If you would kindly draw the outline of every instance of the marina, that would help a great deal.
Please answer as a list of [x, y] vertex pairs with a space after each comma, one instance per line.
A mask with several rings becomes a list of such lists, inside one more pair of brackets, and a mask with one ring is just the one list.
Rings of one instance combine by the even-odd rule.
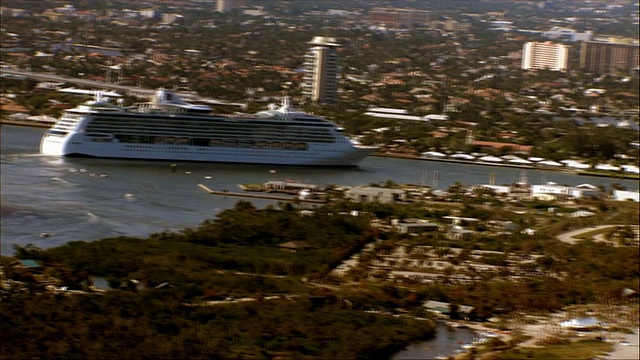
[[408, 159], [415, 159], [436, 162], [441, 162], [479, 165], [493, 167], [504, 167], [522, 169], [522, 170], [535, 169], [547, 171], [558, 171], [580, 175], [627, 179], [639, 179], [638, 167], [634, 165], [624, 165], [620, 167], [615, 167], [604, 164], [596, 165], [595, 169], [587, 170], [591, 168], [590, 165], [571, 160], [565, 160], [566, 164], [540, 158], [536, 158], [536, 162], [514, 156], [508, 155], [501, 157], [491, 157], [491, 161], [485, 160], [481, 157], [476, 158], [467, 154], [456, 154], [449, 156], [436, 157], [434, 156], [405, 156], [392, 154], [378, 153], [374, 153], [375, 156], [403, 158]]
[[227, 190], [223, 190], [219, 191], [213, 190], [202, 184], [198, 184], [198, 187], [205, 192], [212, 195], [215, 195], [244, 198], [259, 199], [292, 202], [323, 204], [327, 202], [327, 201], [323, 199], [311, 199], [305, 198], [301, 196], [292, 197], [288, 197], [266, 194], [261, 194], [242, 192], [231, 192]]

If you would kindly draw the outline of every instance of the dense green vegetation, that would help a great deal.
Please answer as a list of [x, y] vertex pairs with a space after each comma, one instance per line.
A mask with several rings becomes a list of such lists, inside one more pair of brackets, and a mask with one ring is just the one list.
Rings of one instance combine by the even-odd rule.
[[[112, 289], [104, 294], [59, 294], [41, 293], [38, 285], [30, 285], [31, 294], [12, 294], [4, 298], [1, 313], [5, 336], [17, 340], [2, 348], [3, 356], [11, 358], [105, 358], [269, 358], [273, 357], [370, 358], [375, 355], [386, 357], [402, 348], [410, 341], [429, 337], [433, 332], [433, 323], [364, 313], [374, 304], [392, 304], [391, 295], [376, 296], [373, 300], [361, 295], [345, 300], [327, 288], [307, 284], [301, 276], [320, 279], [341, 259], [360, 248], [370, 238], [366, 224], [362, 219], [319, 211], [317, 215], [301, 217], [291, 205], [258, 210], [249, 203], [241, 201], [234, 208], [221, 213], [218, 219], [206, 221], [196, 229], [188, 229], [180, 233], [159, 233], [144, 239], [123, 237], [89, 242], [72, 242], [57, 248], [42, 250], [29, 246], [16, 249], [18, 257], [36, 259], [46, 265], [45, 274], [58, 278], [71, 289], [83, 289], [91, 282], [89, 275], [106, 276]], [[277, 243], [303, 239], [312, 247], [294, 254], [278, 249]], [[9, 270], [8, 277], [34, 282], [29, 276], [17, 276]]]
[[[367, 310], [424, 317], [423, 301], [436, 300], [476, 307], [476, 318], [487, 318], [496, 313], [545, 312], [573, 304], [620, 301], [623, 288], [639, 289], [640, 265], [638, 251], [585, 240], [572, 246], [555, 240], [552, 234], [572, 226], [588, 226], [592, 220], [561, 219], [537, 237], [494, 235], [487, 232], [470, 240], [454, 241], [437, 232], [413, 236], [371, 228], [366, 216], [357, 217], [344, 214], [354, 209], [385, 220], [411, 217], [438, 220], [455, 210], [466, 216], [477, 216], [486, 221], [498, 219], [518, 221], [519, 215], [501, 210], [489, 211], [465, 197], [460, 203], [398, 205], [338, 203], [317, 208], [313, 215], [302, 216], [293, 203], [259, 209], [244, 200], [194, 229], [154, 234], [146, 238], [119, 237], [88, 242], [78, 241], [45, 250], [29, 246], [15, 248], [17, 258], [38, 260], [44, 267], [41, 273], [20, 272], [12, 267], [5, 267], [8, 278], [25, 282], [26, 293], [15, 289], [3, 292], [1, 315], [5, 336], [16, 340], [3, 347], [3, 357], [100, 358], [111, 355], [121, 358], [248, 357], [286, 357], [356, 358], [385, 357], [411, 341], [430, 336], [433, 324], [406, 317], [367, 314]], [[479, 262], [499, 266], [499, 271], [485, 274], [479, 281], [463, 284], [448, 281], [430, 284], [408, 281], [399, 284], [371, 281], [365, 267], [357, 267], [344, 279], [327, 275], [341, 261], [376, 239], [385, 239], [377, 243], [375, 254], [361, 254], [362, 265], [399, 246], [434, 246], [442, 257], [450, 253], [450, 246], [465, 249], [451, 262], [462, 263], [473, 249], [487, 249], [526, 254], [533, 253], [545, 255], [529, 266], [533, 273], [519, 280], [506, 278], [512, 270], [502, 254], [486, 254]], [[112, 289], [104, 293], [44, 292], [37, 279], [48, 276], [62, 281], [57, 285], [86, 291], [93, 276], [106, 277]], [[637, 208], [625, 203], [607, 203], [602, 207], [611, 220], [637, 215]], [[296, 252], [284, 251], [277, 246], [288, 241], [305, 241], [310, 249]]]
[[[372, 234], [365, 219], [333, 215], [326, 209], [311, 216], [299, 216], [296, 208], [287, 203], [279, 209], [269, 207], [259, 210], [246, 201], [239, 201], [234, 208], [224, 211], [214, 220], [206, 220], [197, 229], [187, 229], [179, 233], [166, 232], [152, 235], [146, 239], [122, 237], [89, 242], [71, 242], [59, 247], [42, 251], [28, 247], [17, 249], [17, 256], [24, 258], [33, 258], [49, 263], [64, 263], [74, 272], [111, 277], [117, 282], [135, 278], [153, 287], [164, 282], [198, 284], [201, 291], [192, 295], [203, 295], [206, 289], [214, 289], [220, 285], [219, 271], [243, 272], [261, 275], [287, 275], [320, 279], [341, 260], [359, 249], [367, 242], [372, 241]], [[310, 246], [309, 250], [292, 253], [279, 249], [278, 245], [286, 242], [303, 240]], [[246, 290], [242, 295], [255, 295]], [[65, 284], [69, 286], [78, 286], [78, 284]]]
[[268, 359], [276, 357], [293, 358], [339, 358], [344, 359], [385, 357], [400, 349], [410, 340], [432, 335], [433, 323], [373, 315], [351, 310], [343, 301], [334, 297], [308, 298], [210, 306], [188, 306], [180, 302], [171, 290], [153, 290], [138, 294], [123, 292], [108, 292], [104, 296], [90, 295], [47, 295], [35, 296], [21, 295], [6, 298], [0, 311], [4, 338], [13, 340], [3, 342], [1, 357], [7, 359], [47, 358], [122, 359], [221, 359], [244, 358]]

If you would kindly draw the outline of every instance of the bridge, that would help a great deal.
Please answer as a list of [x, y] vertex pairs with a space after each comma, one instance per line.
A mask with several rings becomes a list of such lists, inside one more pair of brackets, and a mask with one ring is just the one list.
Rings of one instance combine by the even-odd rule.
[[[146, 89], [138, 87], [78, 78], [74, 78], [48, 73], [44, 73], [20, 70], [9, 68], [1, 68], [0, 75], [3, 78], [29, 78], [41, 81], [60, 82], [74, 84], [77, 86], [94, 89], [116, 91], [131, 96], [149, 99], [153, 96], [156, 90]], [[176, 92], [180, 97], [186, 101], [191, 102], [195, 102], [206, 103], [211, 105], [230, 106], [236, 106], [246, 110], [248, 104], [242, 103], [232, 103], [220, 100], [199, 97], [197, 94], [186, 92]]]

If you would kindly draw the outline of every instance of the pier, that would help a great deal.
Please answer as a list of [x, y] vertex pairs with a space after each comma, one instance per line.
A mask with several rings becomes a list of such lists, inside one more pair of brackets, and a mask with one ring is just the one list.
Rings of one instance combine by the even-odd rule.
[[293, 202], [323, 204], [327, 203], [327, 200], [323, 199], [303, 199], [296, 197], [290, 197], [280, 196], [265, 194], [247, 193], [239, 192], [231, 192], [227, 190], [217, 191], [211, 189], [204, 184], [198, 183], [198, 187], [202, 190], [210, 194], [215, 195], [228, 196], [248, 198], [252, 198], [272, 200], [291, 202]]

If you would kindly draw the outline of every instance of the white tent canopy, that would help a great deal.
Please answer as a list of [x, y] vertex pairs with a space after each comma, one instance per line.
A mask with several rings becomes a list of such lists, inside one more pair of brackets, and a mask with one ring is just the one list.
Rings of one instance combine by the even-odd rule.
[[590, 165], [589, 164], [585, 164], [574, 160], [561, 160], [560, 163], [566, 164], [564, 165], [571, 168], [584, 169], [589, 169], [590, 167]]
[[426, 152], [422, 152], [421, 156], [426, 157], [433, 157], [442, 158], [446, 157], [446, 154], [434, 151], [430, 151]]
[[479, 161], [488, 162], [492, 162], [496, 163], [503, 162], [504, 160], [500, 158], [493, 156], [487, 155], [489, 156], [485, 156], [478, 158]]
[[454, 154], [450, 156], [450, 158], [457, 159], [469, 160], [473, 160], [476, 158], [473, 156], [468, 154], [462, 153], [457, 153], [459, 154]]
[[531, 161], [519, 158], [516, 158], [508, 160], [508, 163], [519, 164], [532, 164], [533, 162]]
[[577, 318], [568, 320], [560, 323], [561, 327], [572, 329], [591, 329], [600, 327], [602, 324], [598, 319], [591, 317], [585, 317], [583, 318]]
[[563, 165], [562, 163], [556, 162], [552, 160], [545, 160], [537, 163], [537, 164], [545, 166], [549, 166], [558, 167]]
[[520, 159], [518, 156], [512, 155], [505, 155], [500, 157], [501, 158], [505, 160], [509, 160]]
[[619, 167], [607, 164], [597, 164], [595, 167], [595, 169], [599, 170], [614, 171], [620, 171], [620, 169]]

